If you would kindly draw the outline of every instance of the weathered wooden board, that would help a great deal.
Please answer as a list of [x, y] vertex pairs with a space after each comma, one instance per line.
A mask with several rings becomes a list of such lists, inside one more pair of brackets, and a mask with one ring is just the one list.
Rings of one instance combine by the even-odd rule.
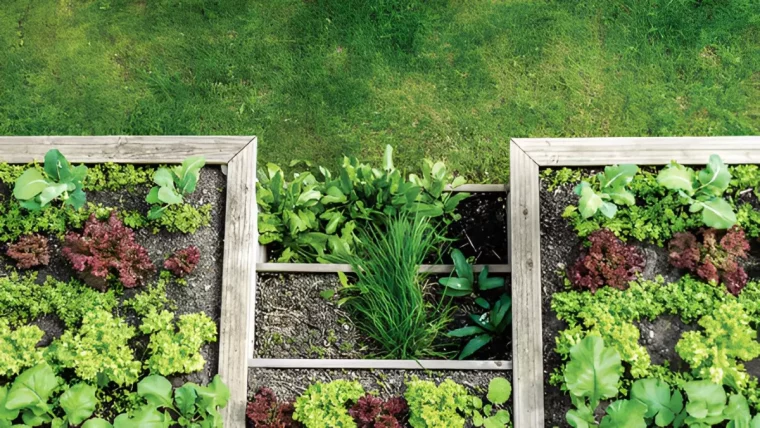
[[253, 331], [248, 331], [250, 321], [249, 312], [254, 308], [248, 306], [255, 300], [251, 294], [255, 292], [255, 260], [257, 248], [256, 228], [255, 176], [256, 164], [256, 143], [255, 139], [228, 162], [227, 204], [226, 208], [222, 298], [220, 332], [219, 373], [230, 389], [231, 396], [228, 406], [224, 409], [225, 427], [243, 428], [245, 424], [245, 412], [247, 393], [248, 358], [252, 349], [249, 338], [253, 336]]
[[[351, 266], [347, 264], [297, 263], [256, 263], [256, 271], [260, 273], [267, 272], [292, 273], [320, 273], [353, 272]], [[421, 265], [419, 271], [422, 273], [447, 274], [451, 273], [454, 269], [454, 265]], [[473, 272], [479, 272], [486, 266], [488, 266], [490, 273], [507, 273], [511, 272], [511, 265], [507, 264], [496, 264], [494, 265], [473, 265]]]
[[513, 353], [514, 427], [544, 427], [543, 368], [541, 300], [540, 226], [539, 217], [539, 175], [538, 165], [515, 143], [510, 144], [510, 205], [511, 209], [510, 234], [512, 271], [513, 321]]
[[508, 361], [485, 361], [433, 360], [381, 360], [359, 359], [258, 359], [254, 358], [249, 360], [249, 367], [254, 368], [301, 369], [351, 369], [356, 370], [365, 369], [422, 370], [486, 370], [503, 371], [512, 369], [512, 363]]
[[204, 156], [209, 164], [225, 164], [252, 141], [253, 137], [243, 136], [16, 136], [12, 137], [0, 137], [0, 161], [11, 163], [28, 163], [34, 161], [42, 161], [46, 152], [53, 148], [59, 149], [72, 163], [102, 163], [107, 162], [145, 164], [157, 164], [180, 163], [189, 156]]
[[732, 164], [743, 163], [760, 163], [760, 136], [739, 136], [733, 137], [646, 137], [586, 138], [522, 138], [513, 140], [530, 158], [540, 166], [598, 166], [619, 163], [633, 163], [641, 165], [660, 165], [675, 160], [683, 164], [705, 164], [711, 154], [719, 153], [724, 162]]

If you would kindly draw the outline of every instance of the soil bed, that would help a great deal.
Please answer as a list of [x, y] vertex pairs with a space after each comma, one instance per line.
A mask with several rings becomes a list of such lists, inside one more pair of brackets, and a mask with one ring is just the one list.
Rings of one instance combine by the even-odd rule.
[[[549, 379], [552, 373], [561, 368], [561, 358], [554, 350], [557, 333], [567, 327], [566, 323], [557, 319], [556, 315], [551, 309], [551, 304], [554, 293], [565, 291], [562, 274], [568, 265], [574, 263], [580, 253], [579, 249], [584, 239], [578, 237], [570, 222], [561, 216], [567, 206], [577, 204], [577, 196], [573, 191], [574, 184], [560, 185], [550, 193], [547, 188], [547, 184], [542, 178], [540, 198], [542, 300], [545, 426], [555, 426], [568, 427], [565, 415], [572, 405], [569, 395], [558, 388], [549, 384]], [[667, 361], [673, 371], [689, 371], [688, 365], [682, 361], [674, 349], [684, 332], [698, 329], [697, 323], [684, 324], [678, 316], [662, 315], [653, 321], [643, 320], [636, 324], [640, 331], [639, 343], [647, 349], [653, 364], [662, 364]], [[675, 282], [685, 273], [674, 268], [669, 264], [667, 251], [663, 248], [630, 240], [629, 243], [640, 248], [646, 259], [646, 266], [642, 274], [643, 278], [651, 280], [660, 275], [668, 282]], [[747, 371], [754, 376], [760, 375], [760, 358], [744, 364]], [[754, 251], [746, 265], [750, 278], [756, 268], [758, 260]], [[745, 197], [753, 199], [754, 195]]]
[[[355, 380], [361, 383], [367, 393], [374, 393], [383, 398], [403, 395], [406, 388], [405, 381], [415, 376], [422, 380], [434, 381], [437, 385], [448, 378], [464, 386], [472, 394], [484, 398], [487, 392], [489, 382], [496, 377], [503, 377], [512, 382], [512, 371], [426, 371], [422, 370], [414, 371], [390, 370], [321, 370], [299, 369], [286, 370], [268, 369], [250, 369], [248, 379], [248, 395], [250, 399], [260, 387], [269, 387], [276, 393], [278, 398], [285, 401], [293, 400], [303, 393], [310, 384], [317, 382], [328, 382], [339, 379], [350, 380]], [[511, 397], [507, 405], [511, 415], [512, 402]]]
[[[382, 350], [378, 349], [370, 340], [360, 334], [352, 322], [347, 310], [337, 306], [338, 296], [326, 299], [319, 294], [326, 290], [338, 290], [340, 285], [336, 274], [261, 274], [258, 279], [256, 305], [255, 358], [312, 358], [335, 359], [360, 359], [382, 355]], [[476, 359], [511, 360], [511, 328], [507, 328], [505, 336], [483, 348], [471, 358]], [[472, 299], [459, 298], [452, 303], [457, 309], [450, 330], [468, 325], [468, 313], [483, 313], [482, 309], [474, 305]], [[438, 287], [436, 278], [430, 277], [430, 288], [434, 290]], [[494, 296], [488, 295], [488, 301], [495, 301], [498, 296], [497, 291]], [[459, 348], [451, 347], [451, 351], [458, 352]]]
[[[224, 231], [226, 178], [218, 167], [204, 167], [201, 172], [201, 178], [195, 192], [187, 197], [186, 201], [195, 207], [210, 203], [213, 207], [209, 226], [201, 228], [194, 234], [170, 233], [162, 230], [155, 235], [150, 227], [135, 230], [135, 240], [147, 249], [151, 259], [158, 269], [162, 268], [164, 259], [178, 249], [193, 245], [199, 248], [202, 256], [195, 272], [186, 277], [187, 286], [171, 284], [167, 287], [167, 297], [176, 315], [204, 312], [219, 326], [221, 307], [222, 265]], [[88, 201], [122, 210], [137, 210], [146, 213], [150, 207], [144, 200], [150, 186], [137, 188], [134, 192], [123, 190], [115, 192], [105, 191], [87, 193]], [[64, 281], [71, 279], [75, 274], [69, 263], [61, 254], [61, 241], [54, 237], [49, 237], [51, 258], [49, 266], [38, 270], [38, 282], [42, 283], [48, 275]], [[176, 386], [188, 381], [204, 384], [208, 383], [218, 371], [218, 342], [205, 345], [201, 352], [206, 362], [205, 368], [199, 372], [170, 378]], [[46, 345], [63, 333], [64, 325], [55, 315], [47, 315], [34, 322], [46, 333], [40, 345]], [[7, 257], [2, 257], [3, 262], [0, 268], [0, 275], [8, 275], [16, 264]], [[119, 307], [116, 315], [123, 316], [133, 324], [136, 320], [131, 311]], [[144, 286], [131, 289], [125, 289], [123, 299], [131, 298], [142, 291]], [[136, 350], [135, 355], [143, 355], [141, 348], [145, 344], [133, 343]], [[6, 185], [0, 190], [5, 198], [12, 197]], [[155, 273], [148, 282], [153, 281], [159, 276]]]

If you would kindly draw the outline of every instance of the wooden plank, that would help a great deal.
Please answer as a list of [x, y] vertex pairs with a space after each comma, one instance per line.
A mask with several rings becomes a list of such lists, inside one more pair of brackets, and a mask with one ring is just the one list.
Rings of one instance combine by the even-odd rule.
[[445, 191], [459, 192], [481, 193], [502, 192], [506, 192], [510, 189], [508, 184], [465, 184], [452, 189], [450, 186], [446, 186]]
[[619, 163], [633, 163], [641, 165], [662, 165], [674, 160], [684, 164], [705, 164], [711, 154], [719, 154], [724, 161], [729, 164], [750, 163], [760, 163], [760, 136], [739, 136], [735, 137], [630, 137], [608, 138], [550, 138], [516, 139], [512, 141], [540, 166], [598, 166]]
[[245, 411], [247, 396], [247, 381], [249, 350], [249, 340], [248, 323], [249, 304], [256, 297], [249, 295], [255, 291], [255, 261], [257, 242], [255, 235], [256, 222], [255, 199], [256, 141], [254, 140], [229, 161], [228, 168], [227, 203], [226, 207], [222, 299], [220, 331], [219, 374], [230, 389], [231, 398], [223, 413], [226, 427], [245, 428]]
[[485, 370], [504, 371], [512, 369], [512, 363], [508, 361], [483, 361], [435, 360], [381, 360], [359, 359], [260, 359], [254, 358], [248, 361], [249, 367], [254, 368], [299, 369], [368, 369], [417, 370]]
[[72, 163], [102, 163], [107, 162], [145, 164], [181, 163], [186, 157], [202, 155], [206, 158], [208, 164], [226, 164], [251, 141], [253, 137], [243, 136], [19, 136], [15, 137], [0, 137], [0, 161], [11, 163], [28, 163], [34, 161], [42, 161], [46, 152], [53, 148], [59, 149]]
[[539, 166], [513, 141], [510, 145], [510, 185], [511, 227], [510, 231], [512, 274], [513, 381], [514, 387], [514, 427], [544, 427], [543, 372], [541, 294], [540, 230], [539, 213]]
[[[261, 273], [265, 272], [282, 273], [319, 273], [354, 272], [349, 264], [331, 264], [309, 263], [256, 263], [256, 271]], [[455, 265], [422, 265], [419, 271], [423, 273], [447, 274], [453, 271]], [[490, 273], [511, 273], [511, 265], [507, 264], [495, 264], [493, 265], [487, 265]], [[473, 272], [480, 272], [485, 265], [473, 265]]]

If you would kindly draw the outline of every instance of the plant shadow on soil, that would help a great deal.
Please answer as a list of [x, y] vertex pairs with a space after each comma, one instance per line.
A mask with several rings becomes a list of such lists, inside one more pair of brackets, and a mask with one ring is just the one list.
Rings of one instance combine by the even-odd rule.
[[[167, 295], [170, 305], [176, 306], [175, 315], [203, 312], [216, 322], [218, 331], [221, 312], [221, 297], [226, 178], [218, 167], [204, 167], [201, 172], [201, 178], [195, 192], [187, 197], [186, 201], [195, 206], [212, 204], [211, 219], [209, 226], [201, 227], [195, 234], [169, 233], [163, 230], [155, 235], [149, 227], [135, 230], [136, 241], [147, 249], [150, 257], [158, 269], [162, 268], [164, 260], [176, 250], [193, 244], [200, 249], [201, 259], [195, 271], [186, 277], [187, 287], [172, 283], [167, 288]], [[150, 187], [138, 187], [132, 192], [126, 190], [114, 191], [88, 192], [88, 201], [108, 207], [115, 207], [126, 210], [138, 210], [146, 214], [149, 207], [144, 199]], [[205, 368], [199, 372], [169, 377], [176, 387], [188, 381], [206, 385], [218, 372], [218, 341], [202, 347], [201, 353], [206, 361]], [[61, 253], [62, 241], [53, 236], [49, 236], [51, 254], [50, 265], [38, 270], [38, 282], [43, 283], [47, 275], [65, 282], [76, 275]], [[40, 345], [45, 346], [64, 332], [64, 324], [54, 315], [47, 315], [33, 323], [46, 333]], [[137, 325], [138, 319], [131, 310], [118, 306], [116, 315], [124, 317], [131, 325]], [[2, 257], [0, 275], [8, 275], [15, 265], [8, 257]], [[131, 343], [137, 357], [144, 355], [145, 340], [137, 339]], [[143, 287], [125, 289], [122, 300], [130, 298], [140, 293]], [[0, 192], [5, 198], [10, 197], [10, 188], [2, 185]], [[154, 281], [159, 277], [155, 273], [148, 282]]]
[[[561, 358], [554, 350], [557, 333], [567, 328], [567, 324], [557, 319], [556, 315], [551, 309], [552, 294], [566, 290], [561, 273], [579, 257], [583, 240], [577, 236], [571, 224], [561, 216], [567, 205], [577, 204], [577, 197], [569, 184], [559, 186], [549, 193], [546, 182], [541, 179], [540, 207], [541, 241], [542, 313], [543, 338], [545, 427], [568, 426], [564, 415], [572, 406], [569, 395], [549, 383], [550, 375], [562, 366]], [[680, 359], [675, 350], [675, 346], [685, 332], [699, 329], [696, 323], [685, 324], [678, 316], [662, 315], [653, 321], [643, 320], [636, 323], [640, 330], [640, 344], [646, 348], [650, 355], [653, 364], [661, 364], [667, 361], [673, 371], [687, 371], [690, 367]], [[630, 240], [630, 242], [642, 249], [646, 259], [646, 266], [642, 275], [646, 279], [653, 279], [658, 275], [662, 275], [666, 282], [676, 281], [683, 273], [670, 266], [666, 249]], [[756, 377], [760, 376], [760, 358], [746, 363], [745, 367], [750, 374]], [[753, 253], [746, 268], [751, 279], [752, 273], [757, 270], [757, 255]]]

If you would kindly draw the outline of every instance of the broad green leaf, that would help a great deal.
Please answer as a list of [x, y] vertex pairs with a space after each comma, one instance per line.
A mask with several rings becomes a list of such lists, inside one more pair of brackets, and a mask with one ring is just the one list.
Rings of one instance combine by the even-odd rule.
[[114, 421], [113, 428], [165, 428], [169, 426], [165, 415], [152, 406], [146, 405], [135, 412], [133, 417], [130, 418], [127, 414], [119, 415]]
[[[48, 177], [52, 180], [58, 182], [62, 180], [59, 174], [59, 168], [64, 162], [68, 167], [68, 162], [59, 150], [55, 149], [50, 149], [52, 150], [47, 151], [44, 157], [44, 170]], [[71, 173], [68, 170], [67, 175]]]
[[196, 188], [198, 180], [198, 176], [194, 174], [188, 174], [182, 178], [179, 184], [178, 189], [180, 194], [185, 195], [189, 194], [194, 192]]
[[443, 292], [447, 293], [450, 291], [454, 291], [465, 292], [469, 294], [473, 292], [473, 289], [471, 281], [465, 278], [455, 277], [448, 278], [443, 278], [439, 280], [440, 284], [448, 289]]
[[45, 405], [53, 391], [58, 387], [59, 381], [52, 369], [47, 363], [42, 363], [25, 371], [18, 376], [13, 383], [9, 392], [5, 407], [9, 410], [28, 408], [40, 405]]
[[24, 208], [31, 211], [38, 211], [42, 209], [41, 204], [37, 201], [33, 199], [22, 201], [21, 202], [20, 200], [19, 205]]
[[564, 377], [568, 388], [571, 394], [577, 397], [587, 397], [590, 401], [590, 407], [595, 408], [601, 399], [610, 398], [616, 396], [618, 392], [617, 384], [619, 380], [622, 369], [620, 357], [615, 349], [606, 347], [602, 339], [596, 336], [587, 336], [571, 348], [570, 353], [571, 358], [564, 371]]
[[16, 181], [13, 193], [16, 198], [20, 200], [28, 200], [32, 199], [41, 193], [44, 189], [48, 187], [48, 182], [42, 174], [41, 172], [34, 168], [30, 168], [23, 173]]
[[170, 187], [160, 187], [158, 193], [158, 199], [162, 202], [166, 204], [178, 204], [183, 202], [183, 197], [177, 193], [175, 189]]
[[450, 337], [466, 337], [478, 334], [484, 333], [483, 329], [477, 326], [469, 326], [453, 330], [446, 334]]
[[631, 206], [635, 204], [635, 195], [630, 191], [621, 187], [609, 189], [605, 192], [614, 203], [620, 205], [624, 205]]
[[224, 383], [219, 375], [216, 375], [207, 387], [196, 387], [196, 392], [200, 400], [200, 407], [204, 408], [208, 412], [217, 407], [222, 408], [226, 406], [230, 396], [230, 391]]
[[746, 398], [741, 395], [733, 394], [729, 396], [728, 404], [724, 410], [723, 415], [730, 421], [727, 426], [727, 428], [750, 428], [751, 418], [750, 410]]
[[440, 207], [435, 205], [423, 203], [417, 203], [412, 204], [411, 209], [412, 212], [426, 217], [437, 217], [443, 215], [443, 209]]
[[67, 184], [51, 184], [42, 191], [39, 196], [39, 202], [43, 207], [60, 196], [69, 189], [68, 188]]
[[472, 267], [467, 261], [463, 253], [459, 249], [455, 249], [451, 251], [451, 255], [455, 268], [457, 275], [461, 278], [467, 279], [471, 285], [474, 281], [474, 277], [473, 274]]
[[702, 202], [702, 220], [706, 226], [718, 229], [727, 229], [736, 224], [737, 219], [732, 207], [727, 201], [721, 198], [717, 198], [712, 200]]
[[335, 294], [335, 290], [331, 289], [327, 289], [320, 291], [319, 295], [322, 299], [330, 301], [333, 298]]
[[347, 198], [338, 186], [332, 186], [327, 189], [325, 196], [321, 197], [321, 202], [324, 204], [337, 203], [341, 203], [346, 202]]
[[709, 161], [706, 167], [698, 173], [698, 178], [701, 184], [700, 191], [714, 196], [718, 196], [722, 195], [730, 184], [731, 176], [727, 166], [726, 166], [718, 155], [714, 154], [710, 156]]
[[138, 395], [146, 400], [148, 404], [158, 407], [170, 407], [172, 404], [172, 393], [173, 389], [170, 381], [164, 377], [159, 375], [151, 375], [141, 380], [137, 386], [137, 391]]
[[22, 412], [22, 421], [26, 424], [21, 426], [23, 427], [27, 426], [32, 427], [36, 427], [52, 421], [53, 419], [46, 411], [47, 406], [37, 408], [29, 409], [24, 409]]
[[689, 426], [696, 423], [701, 423], [709, 425], [718, 423], [724, 421], [723, 412], [726, 406], [726, 394], [722, 385], [715, 384], [707, 380], [686, 382], [683, 386], [688, 398], [686, 409], [688, 416], [685, 421]]
[[155, 220], [162, 217], [167, 207], [159, 206], [154, 206], [152, 207], [151, 207], [148, 213], [147, 218], [150, 220]]
[[388, 144], [385, 148], [383, 160], [383, 167], [385, 171], [390, 171], [394, 169], [393, 158], [393, 150], [392, 146]]
[[672, 163], [660, 171], [657, 178], [657, 182], [662, 186], [671, 190], [681, 190], [692, 196], [695, 190], [693, 186], [695, 175], [694, 171], [692, 169], [676, 163]]
[[456, 188], [466, 183], [466, 180], [464, 176], [458, 176], [454, 178], [451, 183], [451, 188]]
[[93, 419], [87, 420], [82, 426], [81, 428], [113, 428], [113, 427], [110, 423], [103, 419], [99, 418], [95, 418]]
[[153, 186], [150, 190], [147, 196], [146, 197], [146, 202], [150, 204], [157, 204], [161, 203], [158, 196], [159, 190], [160, 188], [157, 186]]
[[87, 166], [82, 164], [71, 169], [70, 181], [75, 182], [79, 182], [79, 183], [83, 182], [87, 175], [88, 170]]
[[186, 176], [191, 175], [195, 176], [196, 183], [199, 178], [200, 169], [205, 165], [205, 158], [202, 156], [197, 156], [195, 157], [189, 157], [184, 160], [180, 166], [178, 176], [182, 181]]
[[487, 310], [490, 309], [490, 305], [488, 301], [485, 299], [481, 297], [479, 297], [475, 299], [475, 303], [482, 308]]
[[491, 277], [483, 279], [478, 281], [478, 288], [481, 290], [489, 290], [503, 287], [505, 283], [504, 278], [496, 277]]
[[618, 209], [616, 205], [610, 202], [606, 201], [604, 201], [599, 208], [599, 210], [605, 217], [609, 218], [613, 218], [616, 214]]
[[155, 184], [156, 184], [160, 187], [165, 187], [174, 188], [174, 182], [173, 177], [171, 173], [172, 172], [165, 168], [158, 168], [154, 174], [153, 180]]
[[4, 420], [11, 421], [15, 420], [18, 416], [19, 412], [18, 410], [8, 410], [5, 406], [7, 401], [8, 395], [8, 390], [7, 386], [0, 386], [0, 421]]
[[340, 213], [336, 212], [336, 215], [332, 216], [325, 227], [325, 234], [334, 234], [337, 230], [341, 223], [345, 220], [344, 216]]
[[465, 346], [461, 352], [458, 358], [462, 360], [470, 356], [484, 346], [491, 342], [492, 338], [491, 334], [481, 334], [471, 339]]
[[458, 192], [453, 194], [445, 200], [444, 205], [444, 211], [448, 213], [454, 211], [461, 201], [469, 197], [471, 194], [464, 192]]
[[600, 173], [598, 176], [600, 184], [606, 194], [607, 193], [605, 188], [620, 188], [630, 184], [633, 178], [638, 171], [638, 166], [633, 164], [624, 164], [605, 167], [604, 173]]
[[639, 401], [647, 407], [646, 418], [655, 418], [655, 423], [661, 427], [669, 426], [675, 418], [683, 409], [683, 397], [678, 389], [671, 395], [668, 384], [658, 379], [648, 378], [635, 381], [631, 388], [631, 399]]
[[61, 395], [59, 403], [61, 407], [64, 411], [69, 422], [74, 425], [80, 425], [82, 422], [91, 417], [95, 410], [97, 404], [96, 393], [96, 388], [90, 385], [84, 383], [80, 383], [68, 389]]
[[81, 189], [81, 185], [77, 185], [77, 188], [73, 192], [69, 193], [69, 197], [64, 203], [65, 205], [69, 205], [76, 209], [80, 209], [85, 205], [86, 201], [86, 196], [85, 192]]
[[591, 188], [589, 184], [585, 182], [581, 182], [576, 188], [576, 192], [580, 195], [579, 204], [579, 211], [584, 218], [589, 218], [596, 214], [597, 211], [601, 208], [603, 201], [601, 197]]
[[503, 409], [499, 409], [496, 414], [487, 418], [483, 422], [483, 428], [506, 428], [511, 421], [511, 419], [508, 411]]
[[575, 428], [588, 428], [592, 426], [596, 426], [593, 410], [584, 404], [579, 404], [577, 408], [569, 410], [566, 414], [566, 419], [569, 425]]
[[313, 189], [309, 189], [301, 193], [296, 201], [296, 205], [300, 207], [312, 207], [318, 203], [322, 195], [318, 190]]
[[647, 426], [644, 416], [647, 410], [647, 406], [639, 401], [622, 399], [611, 403], [606, 409], [607, 415], [601, 420], [600, 428], [646, 428]]
[[195, 411], [195, 404], [197, 396], [196, 391], [192, 386], [183, 385], [175, 391], [175, 401], [178, 409], [182, 415], [189, 417], [193, 415]]
[[506, 403], [509, 398], [511, 394], [512, 389], [511, 384], [506, 378], [500, 377], [496, 377], [491, 380], [489, 384], [487, 397], [489, 401], [493, 404], [500, 405]]

